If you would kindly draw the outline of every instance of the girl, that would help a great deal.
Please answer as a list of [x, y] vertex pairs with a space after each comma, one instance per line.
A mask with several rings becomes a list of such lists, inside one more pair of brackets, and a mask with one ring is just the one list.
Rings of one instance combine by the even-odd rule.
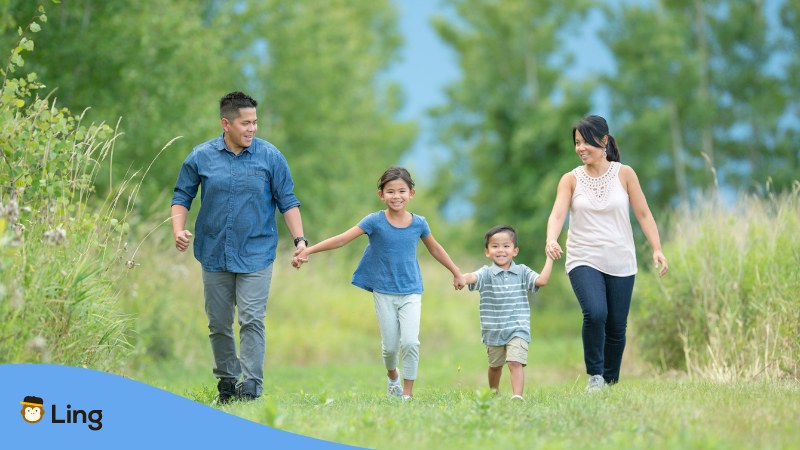
[[[420, 238], [432, 256], [452, 273], [454, 287], [459, 290], [465, 286], [464, 277], [444, 249], [434, 238], [424, 217], [413, 214], [406, 210], [406, 206], [415, 193], [412, 178], [406, 169], [398, 167], [389, 167], [379, 179], [377, 195], [386, 204], [386, 209], [367, 215], [355, 226], [346, 231], [307, 248], [297, 250], [291, 265], [299, 269], [311, 254], [340, 248], [366, 233], [369, 241], [352, 279], [352, 284], [373, 293], [375, 307], [382, 340], [382, 351], [388, 378], [387, 396], [411, 399], [414, 380], [417, 376], [422, 285], [422, 279], [416, 251]], [[398, 370], [398, 359], [402, 359], [403, 381], [401, 388]]]

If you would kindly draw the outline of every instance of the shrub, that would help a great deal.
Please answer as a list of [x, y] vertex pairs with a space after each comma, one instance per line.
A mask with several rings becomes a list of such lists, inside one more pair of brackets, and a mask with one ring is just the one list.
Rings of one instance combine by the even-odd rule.
[[42, 8], [27, 29], [19, 28], [20, 40], [0, 75], [4, 78], [0, 95], [0, 263], [0, 363], [31, 363], [44, 362], [91, 367], [102, 370], [115, 367], [128, 350], [126, 339], [126, 320], [116, 307], [115, 267], [123, 267], [120, 261], [127, 229], [123, 215], [114, 211], [128, 183], [123, 182], [116, 196], [98, 200], [93, 197], [93, 181], [102, 161], [111, 154], [116, 133], [105, 124], [82, 126], [81, 117], [56, 107], [56, 101], [38, 97], [37, 92], [44, 87], [33, 73], [18, 77], [13, 76], [24, 65], [23, 52], [33, 50], [34, 44], [25, 34], [37, 32], [46, 17]]
[[670, 261], [670, 272], [664, 279], [646, 279], [642, 286], [643, 300], [639, 329], [646, 330], [641, 337], [644, 355], [662, 369], [685, 369], [691, 376], [720, 381], [760, 378], [783, 378], [800, 379], [800, 340], [796, 339], [800, 331], [800, 240], [800, 182], [795, 182], [793, 192], [761, 198], [752, 196], [743, 198], [731, 209], [724, 208], [719, 200], [676, 212], [673, 218], [671, 233], [675, 238], [664, 246]]

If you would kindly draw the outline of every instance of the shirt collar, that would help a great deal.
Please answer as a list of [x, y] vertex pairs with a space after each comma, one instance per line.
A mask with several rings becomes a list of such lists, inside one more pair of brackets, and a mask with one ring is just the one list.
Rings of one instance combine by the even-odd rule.
[[496, 263], [492, 263], [491, 269], [492, 275], [497, 275], [505, 271], [507, 271], [513, 274], [518, 275], [519, 273], [519, 267], [515, 262], [514, 264], [513, 259], [511, 264], [507, 270], [503, 269], [495, 264]]
[[[227, 148], [224, 139], [224, 131], [216, 140], [215, 144], [215, 148], [219, 151], [229, 150]], [[254, 154], [256, 149], [255, 142], [256, 142], [254, 137], [253, 143], [248, 147], [243, 148], [242, 151], [246, 151], [249, 153]]]

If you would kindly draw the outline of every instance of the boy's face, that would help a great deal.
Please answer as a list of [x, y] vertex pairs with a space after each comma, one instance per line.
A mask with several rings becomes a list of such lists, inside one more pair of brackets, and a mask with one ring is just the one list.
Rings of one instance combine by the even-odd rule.
[[504, 269], [508, 269], [510, 266], [513, 258], [517, 255], [519, 250], [514, 244], [512, 236], [507, 232], [501, 232], [495, 234], [489, 238], [488, 245], [485, 249], [485, 255], [493, 261], [498, 266]]

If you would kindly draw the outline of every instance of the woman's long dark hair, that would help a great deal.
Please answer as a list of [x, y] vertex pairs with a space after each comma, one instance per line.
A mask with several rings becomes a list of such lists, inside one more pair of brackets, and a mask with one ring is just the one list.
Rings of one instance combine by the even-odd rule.
[[603, 117], [596, 115], [589, 115], [580, 120], [573, 128], [571, 137], [574, 142], [576, 129], [588, 144], [597, 147], [604, 148], [601, 142], [603, 136], [608, 136], [608, 143], [605, 148], [606, 152], [606, 160], [620, 162], [620, 152], [613, 136], [609, 134], [608, 124]]

